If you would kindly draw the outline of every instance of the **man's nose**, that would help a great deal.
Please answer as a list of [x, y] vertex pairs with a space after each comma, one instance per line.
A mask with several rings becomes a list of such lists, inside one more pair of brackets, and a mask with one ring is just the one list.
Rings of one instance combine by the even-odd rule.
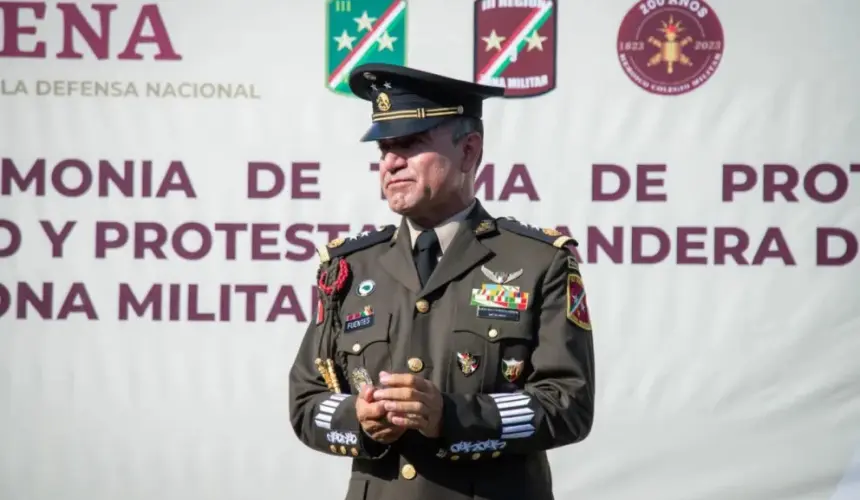
[[406, 167], [407, 163], [406, 158], [395, 153], [391, 152], [387, 152], [384, 156], [380, 164], [381, 173], [395, 173], [401, 169]]

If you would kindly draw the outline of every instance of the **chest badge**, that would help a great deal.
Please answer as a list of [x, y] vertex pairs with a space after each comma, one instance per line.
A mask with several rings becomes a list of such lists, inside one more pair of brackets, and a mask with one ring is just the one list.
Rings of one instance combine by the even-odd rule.
[[496, 272], [492, 271], [485, 266], [482, 266], [481, 269], [485, 276], [493, 282], [500, 285], [504, 285], [518, 278], [523, 274], [524, 270], [522, 269], [509, 273], [501, 272]]
[[457, 360], [459, 365], [462, 372], [465, 376], [469, 376], [475, 372], [479, 366], [479, 356], [473, 355], [467, 352], [463, 353], [457, 352]]
[[523, 275], [523, 268], [510, 273], [493, 271], [482, 265], [481, 269], [484, 275], [494, 283], [483, 283], [480, 289], [472, 289], [470, 305], [476, 306], [478, 317], [489, 319], [499, 319], [511, 321], [519, 321], [519, 312], [528, 309], [529, 299], [529, 293], [520, 291], [520, 287], [507, 284]]
[[350, 314], [346, 316], [343, 331], [346, 333], [358, 330], [372, 326], [374, 323], [374, 313], [371, 306], [367, 304], [361, 312]]
[[521, 360], [512, 359], [506, 360], [503, 359], [502, 373], [505, 379], [509, 382], [515, 382], [521, 375], [523, 370], [524, 362]]
[[368, 371], [365, 368], [361, 367], [353, 370], [351, 374], [352, 383], [356, 391], [356, 393], [360, 393], [364, 386], [369, 385], [373, 385], [372, 379]]
[[375, 288], [375, 281], [368, 279], [359, 283], [359, 284], [356, 290], [357, 295], [363, 297], [367, 296], [371, 294]]

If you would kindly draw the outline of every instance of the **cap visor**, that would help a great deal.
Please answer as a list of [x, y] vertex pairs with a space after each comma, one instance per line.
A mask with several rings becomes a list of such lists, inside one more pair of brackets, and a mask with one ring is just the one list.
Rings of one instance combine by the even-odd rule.
[[368, 142], [407, 136], [427, 131], [445, 122], [450, 117], [432, 117], [434, 118], [412, 119], [405, 119], [382, 121], [374, 122], [364, 135], [360, 140], [362, 142]]

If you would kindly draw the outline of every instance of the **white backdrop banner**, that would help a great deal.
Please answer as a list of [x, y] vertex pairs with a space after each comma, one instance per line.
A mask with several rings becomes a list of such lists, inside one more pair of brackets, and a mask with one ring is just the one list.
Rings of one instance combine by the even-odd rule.
[[349, 95], [342, 79], [358, 63], [381, 60], [505, 87], [508, 96], [485, 104], [486, 148], [477, 191], [491, 213], [561, 230], [577, 238], [595, 331], [598, 403], [594, 431], [585, 442], [551, 452], [557, 499], [842, 500], [860, 498], [860, 154], [860, 4], [855, 0], [600, 0], [515, 0], [126, 1], [116, 3], [0, 1], [0, 498], [4, 500], [227, 499], [342, 498], [350, 461], [317, 453], [299, 443], [288, 422], [287, 373], [314, 306], [315, 246], [367, 228], [397, 221], [379, 194], [375, 145], [357, 142], [370, 121], [370, 104]]

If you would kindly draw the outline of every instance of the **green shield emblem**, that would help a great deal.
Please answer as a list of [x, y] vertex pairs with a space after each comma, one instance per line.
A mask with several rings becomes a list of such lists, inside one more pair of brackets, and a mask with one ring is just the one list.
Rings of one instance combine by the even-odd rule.
[[384, 63], [402, 65], [406, 65], [406, 24], [407, 0], [329, 0], [327, 4], [326, 85], [328, 89], [337, 93], [351, 95], [347, 80], [350, 71], [356, 66], [366, 63]]

